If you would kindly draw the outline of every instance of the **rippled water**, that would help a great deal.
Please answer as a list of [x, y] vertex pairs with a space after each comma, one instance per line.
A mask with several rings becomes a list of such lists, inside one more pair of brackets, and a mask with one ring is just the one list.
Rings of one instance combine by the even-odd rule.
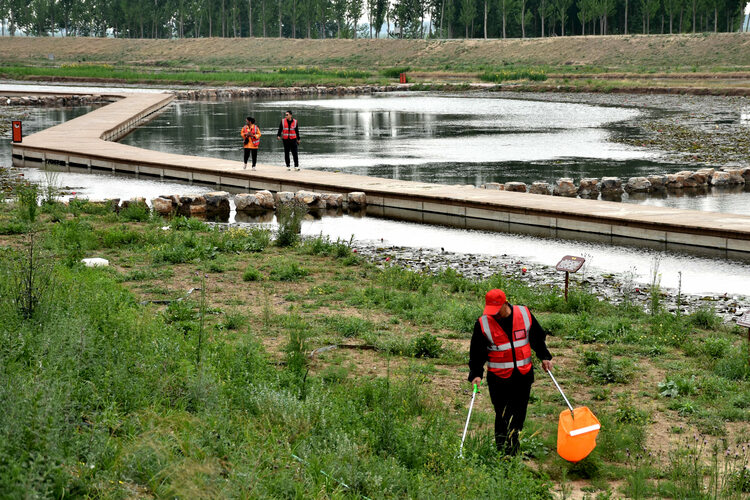
[[219, 102], [178, 102], [155, 120], [131, 134], [122, 142], [162, 151], [235, 159], [241, 158], [240, 130], [247, 114], [255, 117], [263, 133], [258, 162], [283, 165], [282, 149], [275, 136], [284, 110], [292, 109], [299, 121], [302, 140], [300, 147], [302, 168], [343, 171], [364, 175], [452, 184], [481, 184], [487, 182], [554, 180], [559, 177], [572, 176], [643, 175], [677, 167], [658, 163], [658, 154], [646, 149], [621, 144], [610, 140], [623, 121], [636, 119], [641, 112], [634, 108], [601, 106], [502, 98], [487, 94], [451, 95], [411, 92], [402, 94], [381, 94], [357, 97], [289, 100], [259, 100], [241, 99]]

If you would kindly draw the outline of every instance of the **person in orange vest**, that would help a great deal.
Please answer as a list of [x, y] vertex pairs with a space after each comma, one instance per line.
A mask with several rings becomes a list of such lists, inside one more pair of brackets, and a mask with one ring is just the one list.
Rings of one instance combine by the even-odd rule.
[[290, 163], [290, 152], [292, 153], [294, 164], [294, 169], [299, 171], [298, 146], [300, 139], [297, 120], [293, 118], [292, 111], [286, 111], [285, 117], [281, 122], [278, 129], [277, 139], [283, 141], [284, 152], [285, 156], [285, 162], [287, 170], [291, 170]]
[[552, 357], [546, 346], [546, 331], [542, 328], [526, 306], [511, 305], [507, 302], [505, 293], [498, 289], [493, 289], [486, 293], [483, 315], [476, 321], [471, 341], [468, 380], [477, 386], [482, 380], [485, 362], [488, 366], [487, 381], [492, 403], [495, 410], [495, 437], [497, 450], [514, 456], [519, 450], [519, 434], [522, 429], [526, 416], [531, 387], [534, 380], [531, 354], [532, 348], [542, 363], [542, 368], [548, 372], [552, 366]]
[[241, 135], [244, 141], [243, 147], [244, 155], [244, 165], [243, 169], [246, 169], [249, 157], [252, 156], [252, 170], [256, 170], [257, 156], [261, 134], [259, 127], [255, 123], [255, 118], [248, 116], [246, 119], [246, 125], [241, 130]]

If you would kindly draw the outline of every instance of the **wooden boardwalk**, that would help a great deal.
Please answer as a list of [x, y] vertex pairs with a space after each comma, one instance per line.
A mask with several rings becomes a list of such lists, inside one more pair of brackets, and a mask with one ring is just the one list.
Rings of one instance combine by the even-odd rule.
[[519, 193], [388, 179], [314, 170], [288, 171], [283, 167], [259, 165], [256, 171], [244, 170], [242, 162], [151, 151], [115, 142], [169, 104], [173, 98], [171, 94], [123, 94], [122, 99], [77, 118], [24, 138], [22, 143], [13, 145], [13, 161], [16, 166], [40, 166], [45, 162], [67, 168], [117, 172], [202, 183], [241, 190], [268, 189], [272, 191], [294, 191], [300, 189], [340, 193], [363, 190], [367, 195], [368, 213], [400, 219], [488, 230], [532, 233], [544, 236], [587, 239], [620, 244], [637, 244], [657, 248], [708, 251], [719, 256], [750, 259], [750, 217], [738, 215]]

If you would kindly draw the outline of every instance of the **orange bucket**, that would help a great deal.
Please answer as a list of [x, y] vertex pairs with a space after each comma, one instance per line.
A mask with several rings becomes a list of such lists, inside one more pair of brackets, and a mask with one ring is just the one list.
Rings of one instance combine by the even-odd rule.
[[571, 462], [577, 462], [582, 460], [587, 457], [596, 446], [596, 438], [601, 427], [598, 420], [588, 407], [579, 407], [574, 409], [572, 415], [569, 410], [562, 411], [559, 416], [557, 448], [558, 454], [564, 459]]

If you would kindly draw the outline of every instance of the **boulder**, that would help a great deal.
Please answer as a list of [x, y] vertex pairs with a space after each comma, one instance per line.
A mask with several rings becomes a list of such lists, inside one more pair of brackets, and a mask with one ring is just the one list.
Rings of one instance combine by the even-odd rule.
[[745, 179], [743, 175], [742, 169], [736, 168], [732, 168], [724, 170], [729, 174], [730, 178], [729, 183], [733, 185], [745, 185]]
[[269, 210], [275, 209], [275, 202], [274, 195], [270, 191], [266, 190], [261, 190], [254, 193], [256, 197], [261, 208]]
[[366, 200], [366, 196], [364, 192], [350, 192], [347, 196], [347, 202], [350, 207], [361, 207], [366, 206], [367, 202]]
[[721, 171], [716, 171], [711, 178], [711, 182], [710, 182], [712, 186], [726, 186], [730, 185], [731, 176], [730, 176], [729, 172]]
[[668, 189], [673, 190], [684, 189], [685, 176], [681, 174], [677, 173], [675, 174], [667, 174], [667, 180], [664, 186]]
[[577, 189], [574, 183], [572, 178], [558, 178], [553, 189], [553, 196], [573, 197], [577, 197]]
[[179, 205], [176, 212], [180, 215], [186, 216], [205, 215], [206, 211], [206, 202], [204, 197], [200, 195], [181, 195], [179, 198]]
[[610, 197], [615, 196], [621, 195], [623, 191], [622, 182], [620, 178], [616, 177], [604, 177], [601, 179], [600, 190], [602, 194]]
[[750, 167], [745, 167], [740, 169], [741, 173], [741, 174], [745, 180], [746, 184], [750, 184]]
[[696, 171], [696, 173], [700, 173], [704, 175], [709, 179], [712, 177], [715, 172], [714, 168], [705, 167]]
[[529, 189], [529, 193], [534, 194], [547, 195], [551, 194], [550, 190], [550, 186], [547, 182], [537, 181], [531, 185]]
[[600, 188], [599, 183], [599, 179], [595, 178], [584, 178], [580, 181], [577, 193], [582, 198], [594, 198], [598, 197]]
[[325, 203], [326, 208], [337, 208], [342, 207], [344, 202], [344, 198], [342, 194], [330, 193], [321, 193], [321, 198]]
[[697, 188], [702, 187], [707, 185], [708, 181], [708, 177], [707, 173], [700, 171], [692, 172], [687, 176], [684, 182], [684, 186], [687, 188]]
[[660, 191], [666, 189], [667, 175], [652, 175], [647, 177], [647, 179], [651, 185], [651, 191]]
[[506, 182], [504, 186], [504, 191], [515, 192], [520, 192], [524, 193], [527, 192], [527, 185], [522, 182]]
[[640, 193], [647, 192], [651, 190], [651, 184], [646, 177], [630, 177], [625, 185], [624, 190], [629, 193]]
[[274, 197], [276, 204], [280, 204], [287, 203], [291, 202], [295, 197], [295, 193], [282, 191], [275, 193]]
[[229, 217], [230, 209], [230, 193], [223, 191], [205, 193], [204, 196], [206, 208], [206, 217], [215, 218], [225, 219]]
[[238, 212], [257, 212], [265, 210], [261, 207], [259, 198], [257, 197], [257, 193], [243, 193], [235, 195], [234, 200], [237, 213]]
[[171, 199], [163, 198], [159, 197], [151, 200], [152, 209], [156, 213], [160, 215], [170, 215], [173, 210], [173, 203]]
[[307, 206], [310, 208], [320, 208], [320, 194], [310, 191], [300, 190], [295, 193], [294, 199], [299, 203]]
[[120, 198], [107, 198], [103, 201], [107, 204], [111, 210], [115, 212], [119, 211]]
[[499, 183], [493, 182], [488, 183], [484, 184], [480, 187], [491, 190], [504, 190], [504, 185]]

